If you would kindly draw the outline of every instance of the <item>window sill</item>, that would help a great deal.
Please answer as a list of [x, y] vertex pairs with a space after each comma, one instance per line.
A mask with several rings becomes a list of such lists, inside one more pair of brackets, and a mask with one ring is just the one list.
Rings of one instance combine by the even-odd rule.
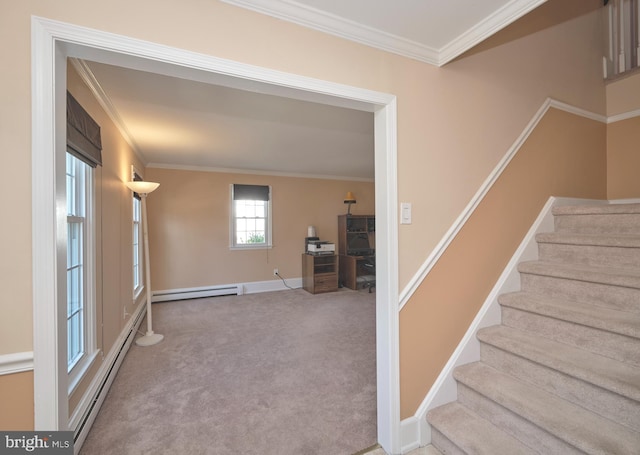
[[244, 245], [240, 246], [230, 246], [229, 249], [232, 250], [255, 250], [268, 249], [272, 249], [272, 245]]
[[87, 372], [93, 364], [94, 361], [100, 351], [99, 349], [95, 349], [93, 353], [84, 356], [72, 370], [68, 376], [69, 383], [68, 390], [68, 395], [71, 396], [74, 392], [80, 383], [84, 378]]

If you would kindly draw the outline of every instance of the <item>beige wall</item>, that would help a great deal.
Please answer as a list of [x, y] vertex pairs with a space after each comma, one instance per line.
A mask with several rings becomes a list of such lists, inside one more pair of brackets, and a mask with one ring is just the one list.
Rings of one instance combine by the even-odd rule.
[[[545, 99], [551, 97], [599, 113], [605, 113], [605, 96], [601, 73], [601, 22], [597, 10], [601, 0], [551, 0], [527, 17], [519, 21], [481, 47], [442, 68], [438, 68], [214, 1], [159, 2], [152, 0], [99, 2], [74, 0], [27, 0], [5, 4], [0, 20], [0, 50], [6, 64], [0, 75], [0, 141], [5, 177], [0, 180], [3, 207], [10, 215], [0, 227], [4, 239], [0, 278], [4, 295], [0, 305], [0, 354], [32, 350], [31, 253], [31, 40], [30, 19], [36, 15], [247, 63], [397, 95], [398, 105], [398, 165], [399, 201], [413, 202], [413, 224], [399, 227], [399, 284], [404, 288]], [[401, 328], [403, 368], [402, 389], [405, 416], [416, 405], [416, 390], [426, 390], [436, 370], [410, 378], [405, 375], [419, 368], [406, 362], [423, 363], [418, 352], [414, 357], [406, 340], [418, 337], [423, 328], [404, 324]], [[120, 180], [124, 174], [113, 172], [108, 188], [124, 200]], [[408, 303], [404, 311], [422, 313], [424, 305], [419, 294]], [[451, 350], [446, 337], [434, 344], [443, 346], [438, 359]], [[110, 213], [127, 213], [124, 204], [104, 208]], [[105, 322], [116, 324], [117, 314], [105, 314]], [[106, 290], [110, 298], [120, 297], [120, 291]]]
[[640, 198], [640, 116], [633, 118], [612, 123], [607, 126], [607, 155], [608, 199]]
[[[640, 180], [638, 176], [640, 168], [640, 116], [636, 115], [636, 117], [611, 123], [607, 128], [607, 148], [608, 198], [612, 199], [635, 198], [640, 198]], [[625, 114], [636, 111], [640, 111], [640, 71], [636, 71], [630, 75], [608, 83], [606, 88], [607, 96], [607, 114], [612, 115]]]
[[400, 315], [402, 415], [404, 419], [413, 414], [455, 349], [515, 250], [550, 196], [606, 199], [606, 129], [605, 124], [552, 109], [547, 113], [496, 182], [414, 295], [412, 304], [404, 307]]
[[17, 373], [0, 376], [0, 403], [2, 403], [2, 407], [0, 411], [0, 428], [2, 431], [23, 430], [28, 430], [33, 428], [34, 422], [34, 416], [33, 371]]
[[624, 75], [606, 84], [606, 95], [607, 115], [612, 116], [626, 113], [640, 109], [640, 70], [636, 70], [628, 75]]
[[[343, 200], [347, 191], [353, 191], [358, 201], [352, 208], [352, 213], [371, 214], [375, 211], [374, 183], [241, 174], [232, 174], [147, 168], [145, 178], [162, 184], [148, 199], [150, 252], [152, 263], [152, 289], [159, 290], [258, 281], [274, 280], [273, 269], [277, 267], [284, 278], [301, 278], [301, 257], [308, 226], [314, 225], [321, 240], [337, 242], [337, 215], [347, 213]], [[241, 251], [229, 249], [230, 187], [231, 183], [272, 185], [273, 248]]]

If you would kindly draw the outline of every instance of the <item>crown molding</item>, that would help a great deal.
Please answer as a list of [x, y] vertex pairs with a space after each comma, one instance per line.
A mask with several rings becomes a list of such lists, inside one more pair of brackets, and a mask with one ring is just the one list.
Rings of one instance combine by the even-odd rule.
[[316, 179], [361, 182], [367, 182], [372, 183], [376, 181], [372, 178], [331, 175], [286, 172], [232, 168], [226, 168], [205, 166], [193, 165], [169, 164], [163, 163], [150, 163], [145, 167], [150, 168], [174, 170], [220, 173], [231, 174], [238, 174], [261, 175], [297, 178]]
[[372, 47], [435, 65], [439, 63], [439, 54], [437, 50], [417, 42], [358, 23], [327, 12], [323, 11], [289, 0], [219, 0], [225, 3], [268, 15], [279, 19]]
[[542, 4], [548, 0], [513, 0], [439, 49], [367, 26], [309, 6], [301, 4], [293, 0], [219, 0], [225, 3], [247, 9], [352, 41], [437, 66], [442, 66], [459, 56], [474, 46]]
[[548, 0], [513, 0], [501, 8], [463, 33], [439, 50], [438, 62], [438, 66], [442, 66], [451, 61], [478, 44], [512, 23], [547, 1]]

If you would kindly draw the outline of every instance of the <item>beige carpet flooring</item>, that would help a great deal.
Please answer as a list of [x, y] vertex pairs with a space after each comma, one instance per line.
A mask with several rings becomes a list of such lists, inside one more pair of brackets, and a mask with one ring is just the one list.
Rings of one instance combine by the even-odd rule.
[[375, 294], [344, 289], [334, 293], [314, 295], [299, 289], [241, 296], [227, 296], [154, 304], [154, 330], [166, 337], [160, 344], [148, 348], [132, 345], [81, 450], [82, 455], [107, 454], [297, 454], [349, 455], [376, 443]]

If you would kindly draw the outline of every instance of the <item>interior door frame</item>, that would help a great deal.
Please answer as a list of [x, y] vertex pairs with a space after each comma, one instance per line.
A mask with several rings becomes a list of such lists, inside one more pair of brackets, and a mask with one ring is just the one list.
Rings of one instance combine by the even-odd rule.
[[65, 217], [56, 209], [64, 205], [64, 169], [66, 98], [66, 72], [67, 58], [73, 57], [161, 73], [173, 72], [214, 79], [220, 84], [362, 110], [374, 113], [376, 238], [377, 253], [376, 320], [378, 441], [388, 453], [400, 453], [399, 327], [397, 173], [397, 126], [396, 99], [394, 95], [297, 75], [187, 51], [128, 37], [34, 16], [31, 21], [32, 29], [32, 214], [34, 345], [34, 378], [35, 430], [66, 430], [68, 426], [68, 403], [66, 374], [66, 278], [59, 273], [66, 259]]

